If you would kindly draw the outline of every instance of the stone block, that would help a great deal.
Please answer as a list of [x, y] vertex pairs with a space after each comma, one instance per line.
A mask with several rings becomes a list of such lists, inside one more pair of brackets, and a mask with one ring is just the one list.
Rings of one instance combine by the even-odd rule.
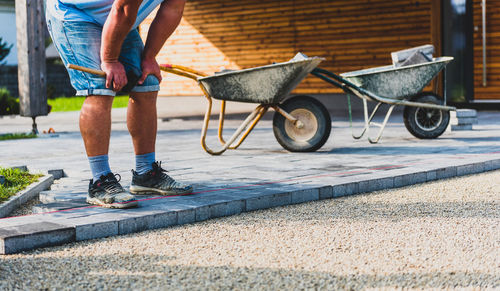
[[427, 182], [427, 172], [418, 172], [416, 173], [410, 173], [397, 176], [394, 177], [394, 186], [395, 188], [404, 187], [410, 185], [418, 184]]
[[455, 166], [450, 166], [442, 168], [436, 170], [436, 179], [445, 179], [458, 176], [457, 175], [457, 167]]
[[177, 211], [177, 224], [180, 225], [192, 223], [196, 222], [196, 211], [193, 207], [192, 209], [186, 209]]
[[84, 224], [79, 225], [75, 227], [76, 233], [76, 241], [79, 241], [95, 239], [107, 237], [114, 236], [119, 234], [119, 228], [118, 221], [113, 221], [108, 221], [93, 223], [90, 221], [88, 221]]
[[236, 200], [234, 201], [226, 202], [214, 204], [209, 206], [209, 218], [214, 218], [227, 216], [239, 214], [245, 211], [245, 201], [243, 200]]
[[332, 186], [326, 186], [319, 188], [319, 198], [320, 200], [333, 198], [333, 194], [334, 194]]
[[291, 192], [291, 203], [293, 204], [302, 203], [306, 202], [319, 200], [319, 188], [312, 188], [310, 189], [306, 189], [294, 191]]
[[48, 170], [48, 173], [52, 175], [56, 180], [60, 179], [64, 177], [66, 177], [66, 175], [63, 169], [55, 169], [51, 170]]
[[125, 218], [121, 218], [118, 222], [118, 231], [119, 235], [133, 233], [141, 231], [162, 228], [175, 225], [177, 224], [177, 212], [158, 212], [160, 213], [142, 214], [136, 214], [136, 217]]
[[383, 178], [378, 178], [362, 181], [359, 182], [359, 193], [371, 192], [380, 190], [385, 189], [389, 189], [394, 187], [394, 178], [392, 177], [387, 177]]
[[287, 205], [291, 204], [291, 193], [277, 193], [279, 194], [274, 194], [262, 196], [261, 197], [251, 198], [246, 201], [246, 211], [251, 211]]
[[456, 168], [457, 174], [455, 175], [460, 176], [461, 176], [473, 174], [480, 173], [484, 172], [484, 163], [473, 163], [475, 164], [461, 165], [457, 166]]
[[26, 165], [22, 165], [20, 166], [15, 166], [11, 168], [14, 169], [18, 169], [25, 172], [28, 172], [28, 167]]
[[78, 200], [72, 200], [61, 202], [45, 203], [34, 205], [31, 210], [35, 213], [44, 213], [48, 212], [66, 210], [84, 207], [86, 207], [90, 205], [86, 203], [86, 199], [80, 199]]
[[465, 118], [459, 118], [451, 119], [450, 122], [453, 125], [466, 125], [473, 124], [471, 125], [478, 124], [478, 122], [477, 118], [473, 117], [467, 117]]
[[2, 228], [0, 230], [0, 254], [11, 254], [42, 247], [53, 246], [75, 241], [75, 228], [55, 223], [44, 221], [40, 221], [38, 222]]
[[451, 130], [454, 131], [461, 131], [472, 130], [473, 128], [472, 129], [472, 124], [460, 125], [453, 125], [452, 123], [451, 128]]
[[359, 190], [359, 183], [357, 182], [349, 182], [351, 183], [347, 183], [338, 185], [334, 185], [332, 188], [333, 193], [333, 197], [339, 197], [353, 195], [360, 193]]
[[427, 182], [434, 181], [438, 179], [437, 176], [437, 170], [431, 170], [426, 172], [427, 178]]
[[195, 208], [195, 216], [196, 222], [204, 221], [209, 219], [210, 217], [210, 215], [209, 206], [200, 206]]
[[456, 112], [456, 117], [458, 118], [462, 118], [477, 117], [477, 111], [472, 109], [457, 109]]
[[500, 169], [500, 159], [495, 159], [497, 160], [493, 160], [487, 161], [484, 163], [485, 171], [490, 171]]

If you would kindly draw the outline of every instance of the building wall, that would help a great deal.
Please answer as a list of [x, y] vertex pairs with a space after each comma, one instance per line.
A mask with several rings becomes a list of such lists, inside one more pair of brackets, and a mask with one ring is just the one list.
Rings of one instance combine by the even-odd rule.
[[[430, 25], [431, 21], [431, 0], [335, 0], [300, 1], [290, 0], [278, 1], [250, 0], [234, 1], [212, 0], [191, 0], [187, 2], [184, 17], [178, 29], [166, 44], [159, 57], [160, 63], [173, 63], [188, 66], [211, 74], [223, 68], [232, 69], [247, 68], [290, 60], [299, 51], [311, 56], [321, 56], [327, 59], [319, 66], [338, 73], [382, 65], [391, 64], [390, 52], [406, 48], [431, 43]], [[181, 77], [165, 75], [160, 95], [197, 95], [201, 93], [195, 82]], [[308, 77], [295, 91], [295, 93], [336, 93], [341, 91], [313, 77]], [[145, 38], [152, 16], [141, 27], [141, 32]]]
[[17, 57], [16, 30], [15, 9], [14, 4], [0, 3], [0, 36], [2, 39], [2, 41], [8, 43], [9, 45], [14, 44], [9, 54], [2, 62], [4, 62], [8, 65], [17, 65]]

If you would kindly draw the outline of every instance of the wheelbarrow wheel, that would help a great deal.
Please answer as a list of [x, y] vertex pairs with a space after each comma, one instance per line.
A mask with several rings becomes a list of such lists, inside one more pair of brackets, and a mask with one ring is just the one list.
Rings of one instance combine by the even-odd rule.
[[[438, 137], [443, 134], [449, 124], [450, 116], [449, 111], [436, 109], [406, 106], [404, 110], [404, 123], [408, 131], [414, 136], [421, 139], [433, 139]], [[413, 98], [412, 101], [422, 103], [428, 103], [442, 105], [443, 103], [438, 96], [432, 93], [423, 93]]]
[[282, 147], [291, 152], [312, 152], [317, 150], [323, 146], [328, 139], [331, 131], [331, 119], [328, 111], [322, 103], [315, 99], [309, 96], [296, 96], [287, 100], [279, 105], [282, 109], [297, 119], [302, 123], [298, 127], [278, 112], [274, 113], [273, 124], [273, 128], [274, 134], [277, 140]]

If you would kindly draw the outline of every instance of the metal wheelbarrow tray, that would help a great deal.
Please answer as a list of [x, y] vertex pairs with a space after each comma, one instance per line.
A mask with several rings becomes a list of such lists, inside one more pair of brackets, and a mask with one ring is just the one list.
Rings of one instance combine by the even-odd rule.
[[[416, 137], [424, 139], [437, 138], [445, 131], [449, 123], [449, 111], [456, 109], [446, 105], [446, 100], [433, 93], [422, 93], [422, 91], [436, 75], [444, 69], [448, 63], [452, 61], [453, 57], [440, 57], [424, 63], [400, 67], [388, 66], [379, 67], [344, 73], [339, 76], [326, 70], [318, 68], [312, 71], [312, 74], [329, 83], [342, 89], [348, 94], [349, 114], [352, 129], [352, 114], [350, 104], [350, 95], [358, 96], [363, 100], [365, 125], [361, 134], [357, 135], [353, 134], [354, 139], [359, 139], [369, 132], [371, 125], [381, 127], [378, 134], [375, 138], [367, 137], [371, 143], [376, 143], [380, 140], [381, 136], [394, 107], [398, 105], [404, 105], [404, 123], [409, 132]], [[382, 104], [390, 105], [382, 124], [376, 123], [372, 121], [376, 113]], [[373, 101], [377, 103], [371, 114], [368, 111], [367, 101]]]
[[305, 59], [274, 64], [253, 68], [235, 71], [231, 71], [217, 74], [212, 76], [198, 78], [198, 80], [212, 97], [220, 100], [242, 102], [266, 104], [278, 104], [315, 68], [316, 68], [324, 58], [314, 57]]

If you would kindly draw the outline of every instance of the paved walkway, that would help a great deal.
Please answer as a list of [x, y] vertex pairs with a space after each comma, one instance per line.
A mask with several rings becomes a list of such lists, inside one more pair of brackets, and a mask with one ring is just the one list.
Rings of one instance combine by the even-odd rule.
[[[326, 145], [316, 153], [289, 153], [280, 147], [272, 133], [271, 115], [258, 126], [239, 150], [230, 151], [217, 158], [206, 154], [198, 143], [202, 120], [196, 117], [187, 119], [179, 115], [160, 123], [157, 144], [157, 157], [175, 178], [194, 185], [196, 194], [184, 197], [145, 197], [137, 209], [124, 211], [82, 206], [90, 173], [77, 125], [78, 113], [54, 113], [38, 120], [40, 130], [55, 129], [59, 136], [2, 142], [0, 156], [1, 166], [27, 165], [32, 170], [64, 169], [69, 177], [61, 179], [50, 191], [40, 194], [44, 203], [64, 202], [64, 206], [52, 204], [39, 206], [37, 210], [43, 212], [65, 208], [69, 199], [73, 210], [0, 220], [0, 253], [12, 253], [36, 247], [89, 239], [199, 221], [253, 210], [397, 187], [500, 168], [500, 113], [483, 112], [479, 114], [479, 122], [474, 131], [447, 132], [437, 140], [417, 140], [405, 130], [400, 114], [393, 116], [380, 143], [374, 146], [365, 140], [354, 141], [350, 135], [349, 125], [344, 116], [334, 114], [332, 135]], [[129, 184], [134, 163], [131, 141], [126, 129], [124, 109], [113, 110], [113, 131], [111, 142], [110, 160], [113, 170], [121, 175], [124, 185]], [[30, 120], [25, 118], [2, 118], [0, 122], [0, 133], [30, 130]], [[236, 119], [227, 121], [227, 133], [239, 125], [240, 121]], [[245, 105], [230, 113], [247, 111]], [[354, 126], [359, 130], [362, 124], [357, 118]], [[211, 138], [208, 144], [217, 145], [216, 138]], [[185, 115], [199, 116], [199, 112], [193, 112]], [[170, 104], [168, 113], [176, 107]], [[216, 131], [212, 130], [210, 134], [215, 137]], [[167, 117], [163, 112], [160, 117]]]

